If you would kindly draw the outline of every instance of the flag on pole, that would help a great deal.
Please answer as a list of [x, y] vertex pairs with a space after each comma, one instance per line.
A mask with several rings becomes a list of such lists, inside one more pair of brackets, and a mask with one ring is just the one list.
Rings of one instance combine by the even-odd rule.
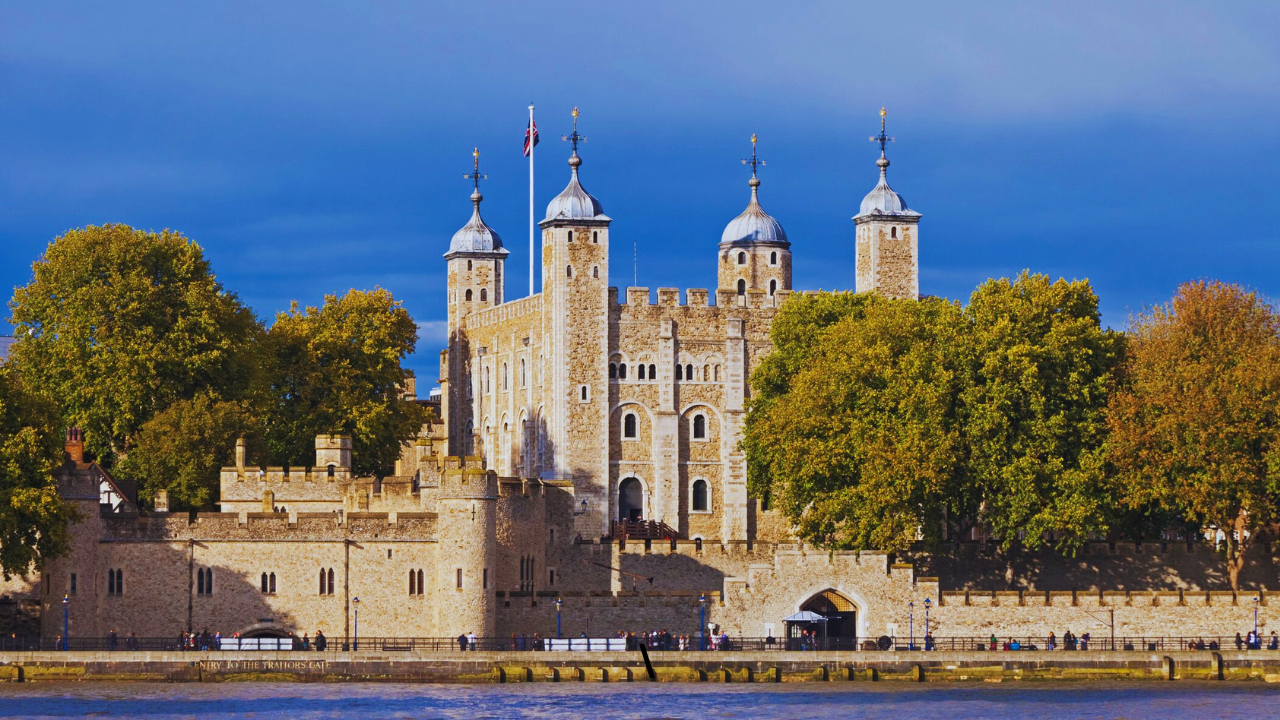
[[535, 121], [530, 120], [529, 124], [526, 131], [523, 154], [528, 157], [531, 153], [532, 147], [539, 143], [540, 140]]

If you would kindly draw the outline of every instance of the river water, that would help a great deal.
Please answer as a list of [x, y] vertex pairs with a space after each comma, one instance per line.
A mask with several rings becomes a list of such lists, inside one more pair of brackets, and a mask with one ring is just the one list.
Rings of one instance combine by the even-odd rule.
[[425, 719], [430, 718], [473, 720], [531, 718], [632, 720], [746, 718], [773, 720], [930, 717], [948, 720], [986, 718], [1280, 718], [1280, 686], [1261, 684], [1218, 684], [1179, 682], [1173, 684], [1133, 683], [930, 685], [843, 683], [832, 685], [579, 684], [447, 685], [226, 683], [222, 684], [0, 684], [0, 718], [138, 718], [148, 720], [312, 719], [339, 720]]

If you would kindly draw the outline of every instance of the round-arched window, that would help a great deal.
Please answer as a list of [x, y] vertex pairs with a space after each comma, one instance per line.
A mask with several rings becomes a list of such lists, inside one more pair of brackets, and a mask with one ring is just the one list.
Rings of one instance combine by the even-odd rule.
[[633, 413], [627, 413], [623, 419], [623, 434], [624, 438], [633, 439], [637, 437], [637, 416]]
[[709, 483], [704, 479], [696, 479], [693, 484], [691, 501], [692, 511], [697, 512], [710, 512], [709, 491]]

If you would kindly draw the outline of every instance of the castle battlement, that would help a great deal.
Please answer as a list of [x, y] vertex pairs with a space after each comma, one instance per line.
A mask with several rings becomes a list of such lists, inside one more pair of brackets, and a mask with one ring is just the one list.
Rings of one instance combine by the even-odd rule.
[[540, 313], [542, 309], [542, 292], [522, 299], [503, 303], [495, 306], [475, 311], [465, 316], [463, 320], [467, 328], [482, 328], [519, 318]]
[[619, 301], [619, 288], [609, 287], [608, 292], [609, 307], [614, 309], [646, 307], [744, 309], [777, 309], [793, 294], [792, 290], [779, 289], [772, 294], [762, 289], [748, 289], [742, 294], [731, 288], [720, 288], [715, 291], [716, 305], [709, 304], [711, 293], [707, 288], [690, 288], [685, 290], [685, 304], [679, 303], [680, 289], [665, 287], [657, 289], [656, 303], [648, 287], [626, 287], [625, 292], [626, 302]]

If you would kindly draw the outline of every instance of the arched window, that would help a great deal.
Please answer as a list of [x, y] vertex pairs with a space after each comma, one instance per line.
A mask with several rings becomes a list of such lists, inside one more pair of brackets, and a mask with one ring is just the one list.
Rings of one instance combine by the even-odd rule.
[[329, 568], [327, 575], [328, 584], [327, 593], [329, 595], [333, 595], [335, 590], [335, 579], [334, 568]]
[[711, 381], [711, 370], [710, 365], [704, 365], [702, 372], [702, 379], [705, 383]]
[[777, 265], [778, 261], [778, 255], [776, 251], [772, 251], [770, 255], [770, 265]]
[[618, 376], [618, 369], [616, 363], [610, 363], [609, 366], [608, 377], [611, 379], [616, 379]]
[[473, 269], [473, 265], [471, 260], [467, 260], [467, 270], [470, 271]]
[[891, 238], [897, 238], [897, 228], [895, 227], [891, 227]]
[[421, 568], [417, 572], [417, 578], [418, 594], [421, 595], [425, 593], [424, 586], [424, 572]]
[[467, 289], [465, 292], [465, 302], [471, 302], [473, 298], [473, 294], [471, 289]]
[[572, 278], [572, 266], [566, 266], [566, 277], [568, 278]]
[[329, 464], [327, 467], [327, 474], [329, 478], [334, 478], [336, 470], [334, 464]]
[[633, 439], [637, 437], [637, 418], [635, 414], [631, 413], [627, 413], [624, 417], [623, 422], [623, 434], [624, 438]]
[[486, 393], [490, 392], [490, 385], [489, 368], [486, 366], [484, 369], [484, 390]]
[[521, 387], [527, 387], [526, 361], [522, 358], [520, 362]]
[[573, 232], [571, 229], [567, 231], [567, 242], [572, 244], [573, 240]]
[[705, 416], [701, 414], [696, 414], [693, 419], [693, 438], [698, 439], [706, 439], [706, 421]]
[[657, 380], [656, 373], [656, 364], [649, 364], [649, 376], [650, 380]]
[[502, 376], [502, 388], [504, 391], [508, 389], [508, 378], [509, 376], [507, 363], [504, 362], [502, 368], [503, 369]]
[[[197, 595], [205, 595], [204, 582], [205, 577], [203, 568], [196, 571], [197, 577]], [[115, 578], [113, 570], [109, 570], [108, 573], [109, 584], [108, 589], [108, 594], [110, 595], [114, 594], [114, 580]]]
[[116, 592], [118, 596], [123, 594], [123, 569], [118, 569], [115, 571], [116, 575]]
[[276, 594], [276, 578], [275, 573], [269, 573], [269, 590], [270, 594]]
[[598, 279], [599, 277], [599, 267], [597, 266], [593, 266], [593, 278]]
[[643, 364], [639, 364], [637, 367], [637, 378], [641, 380], [646, 379], [646, 366]]
[[676, 373], [676, 380], [683, 380], [683, 366], [680, 364], [676, 364], [675, 369]]
[[745, 252], [739, 252], [737, 258], [737, 264], [741, 265], [745, 265], [747, 261], [747, 256]]
[[413, 595], [417, 595], [416, 574], [414, 570], [408, 570], [408, 577], [409, 582], [408, 589], [408, 594]]
[[326, 571], [322, 567], [319, 571], [319, 588], [318, 595], [326, 595]]
[[624, 362], [618, 365], [618, 375], [619, 379], [627, 379], [627, 366]]
[[777, 284], [776, 278], [770, 281], [769, 288], [769, 294], [772, 296], [776, 294]]
[[580, 396], [582, 402], [587, 402], [589, 399], [589, 391], [587, 385], [582, 385], [580, 388]]
[[701, 552], [703, 548], [703, 540], [700, 536], [695, 539], [695, 547], [696, 551]]
[[694, 481], [692, 488], [692, 499], [691, 506], [693, 512], [710, 512], [709, 493], [709, 487], [708, 482], [704, 479], [698, 479]]
[[737, 295], [744, 295], [746, 290], [746, 283], [744, 279], [739, 279], [737, 282]]
[[261, 592], [264, 594], [268, 593], [268, 577], [267, 573], [261, 573]]
[[714, 375], [714, 381], [719, 382], [721, 378], [720, 379], [721, 372], [720, 374], [721, 366], [718, 364], [713, 367]]
[[593, 231], [592, 234], [592, 241], [593, 243], [598, 244], [598, 231]]
[[691, 364], [687, 364], [685, 372], [685, 378], [691, 381], [695, 380], [694, 366]]

